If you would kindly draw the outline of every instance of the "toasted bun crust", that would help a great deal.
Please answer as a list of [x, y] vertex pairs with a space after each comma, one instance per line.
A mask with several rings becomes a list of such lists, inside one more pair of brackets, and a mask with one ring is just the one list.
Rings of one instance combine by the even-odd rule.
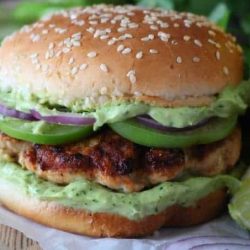
[[0, 200], [4, 206], [18, 214], [26, 217], [44, 225], [66, 231], [74, 233], [98, 237], [132, 237], [148, 235], [164, 226], [189, 226], [205, 222], [217, 216], [224, 209], [226, 202], [226, 190], [222, 189], [210, 194], [197, 202], [195, 206], [187, 208], [177, 206], [173, 206], [158, 214], [147, 217], [139, 221], [133, 221], [121, 216], [105, 213], [91, 213], [84, 210], [77, 210], [70, 208], [63, 207], [53, 202], [40, 201], [36, 199], [26, 196], [16, 189], [14, 185], [5, 184], [0, 181]]
[[32, 94], [43, 100], [67, 106], [80, 100], [84, 106], [93, 108], [106, 102], [123, 99], [132, 101], [139, 100], [156, 105], [171, 106], [179, 106], [188, 105], [193, 106], [209, 104], [212, 100], [211, 96], [219, 92], [228, 85], [236, 85], [241, 81], [243, 68], [241, 49], [232, 36], [227, 34], [203, 17], [190, 14], [156, 10], [148, 10], [130, 6], [116, 7], [100, 5], [83, 9], [75, 9], [61, 12], [24, 28], [6, 39], [0, 49], [0, 74], [1, 88], [14, 90], [26, 96]]

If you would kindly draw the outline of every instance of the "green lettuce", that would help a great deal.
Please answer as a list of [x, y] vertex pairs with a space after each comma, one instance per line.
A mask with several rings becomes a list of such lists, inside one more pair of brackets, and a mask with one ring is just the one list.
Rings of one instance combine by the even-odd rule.
[[232, 218], [241, 226], [246, 229], [250, 230], [250, 170], [248, 167], [248, 169], [244, 176], [238, 189], [234, 195], [229, 205], [229, 212]]

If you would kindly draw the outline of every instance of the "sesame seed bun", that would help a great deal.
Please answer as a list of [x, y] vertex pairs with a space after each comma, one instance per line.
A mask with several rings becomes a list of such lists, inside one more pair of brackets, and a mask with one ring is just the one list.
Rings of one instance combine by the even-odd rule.
[[24, 96], [33, 95], [52, 104], [57, 104], [68, 106], [80, 101], [87, 108], [94, 108], [104, 103], [118, 100], [141, 101], [155, 105], [166, 106], [198, 106], [207, 105], [213, 101], [213, 96], [222, 91], [227, 85], [236, 85], [242, 80], [243, 64], [241, 48], [231, 35], [227, 34], [203, 17], [185, 13], [178, 13], [170, 11], [152, 10], [129, 6], [117, 7], [100, 5], [83, 9], [76, 9], [60, 12], [22, 29], [6, 39], [0, 49], [0, 80], [2, 89], [11, 89]]

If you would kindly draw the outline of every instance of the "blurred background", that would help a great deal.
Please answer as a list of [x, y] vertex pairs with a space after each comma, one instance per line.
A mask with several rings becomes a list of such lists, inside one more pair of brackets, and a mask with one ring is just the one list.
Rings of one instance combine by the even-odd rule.
[[[117, 4], [134, 4], [149, 7], [158, 7], [166, 9], [171, 9], [179, 11], [186, 11], [207, 16], [211, 20], [225, 30], [236, 36], [244, 51], [245, 68], [244, 79], [250, 79], [250, 0], [42, 0], [12, 0], [2, 1], [0, 0], [0, 43], [3, 38], [25, 24], [28, 24], [35, 21], [41, 17], [54, 11], [79, 6], [86, 6], [100, 3]], [[249, 128], [250, 120], [250, 110], [248, 113], [242, 120], [244, 145], [243, 155], [246, 161], [250, 164], [250, 132]]]

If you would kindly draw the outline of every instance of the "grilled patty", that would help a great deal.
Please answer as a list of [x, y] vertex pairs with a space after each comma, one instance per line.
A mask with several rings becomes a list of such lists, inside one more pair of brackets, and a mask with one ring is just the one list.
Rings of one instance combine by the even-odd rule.
[[241, 145], [240, 141], [241, 134], [239, 129], [235, 129], [233, 133], [224, 140], [206, 145], [199, 145], [185, 149], [166, 149], [142, 147], [123, 138], [111, 130], [105, 129], [87, 139], [82, 142], [67, 145], [59, 146], [39, 145], [13, 139], [3, 134], [0, 135], [0, 151], [14, 161], [18, 162], [21, 166], [34, 172], [39, 176], [50, 181], [61, 184], [66, 184], [77, 179], [84, 178], [101, 184], [113, 189], [128, 192], [138, 191], [162, 182], [179, 178], [185, 173], [188, 173], [201, 176], [212, 176], [226, 172], [234, 166], [239, 157]]

